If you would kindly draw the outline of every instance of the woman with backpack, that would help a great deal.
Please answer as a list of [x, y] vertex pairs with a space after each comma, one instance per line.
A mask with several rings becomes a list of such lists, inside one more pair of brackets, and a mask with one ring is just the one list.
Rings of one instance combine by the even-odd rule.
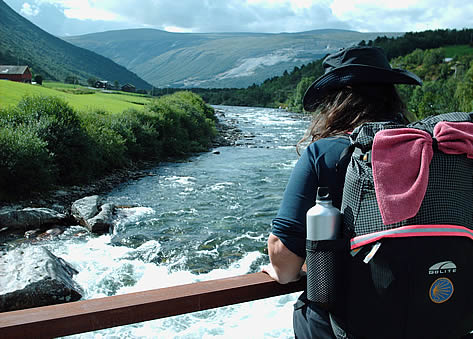
[[[342, 184], [337, 179], [336, 166], [342, 153], [350, 143], [348, 135], [356, 127], [366, 122], [381, 121], [398, 121], [406, 124], [406, 108], [394, 85], [399, 84], [421, 85], [422, 81], [414, 74], [405, 70], [391, 68], [386, 56], [380, 48], [364, 46], [357, 46], [344, 49], [326, 57], [323, 63], [325, 74], [316, 80], [307, 90], [303, 99], [303, 106], [306, 111], [314, 112], [314, 118], [299, 146], [306, 141], [310, 142], [303, 152], [290, 176], [278, 214], [272, 223], [272, 231], [268, 240], [268, 250], [271, 263], [262, 270], [282, 284], [297, 280], [305, 273], [301, 269], [306, 257], [306, 213], [314, 205], [317, 187], [328, 187], [334, 206], [340, 209]], [[308, 301], [304, 291], [294, 306], [293, 324], [296, 338], [349, 338], [337, 320], [327, 311]]]

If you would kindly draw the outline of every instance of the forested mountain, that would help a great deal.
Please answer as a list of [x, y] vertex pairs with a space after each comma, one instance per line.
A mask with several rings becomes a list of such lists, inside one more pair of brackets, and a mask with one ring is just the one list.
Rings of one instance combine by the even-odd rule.
[[44, 31], [11, 9], [4, 1], [0, 0], [0, 64], [24, 64], [30, 66], [35, 75], [42, 75], [42, 78], [62, 81], [69, 76], [76, 77], [84, 83], [91, 77], [96, 77], [100, 79], [111, 81], [117, 80], [120, 84], [132, 83], [136, 88], [149, 89], [151, 85], [124, 67], [103, 56], [80, 47], [75, 46]]
[[396, 37], [380, 36], [373, 41], [363, 42], [359, 43], [362, 45], [364, 44], [382, 47], [389, 59], [409, 54], [416, 49], [426, 50], [427, 49], [433, 49], [446, 46], [468, 44], [473, 44], [473, 29], [464, 29], [460, 30], [452, 29], [440, 29], [438, 30], [430, 30], [419, 32], [408, 32], [401, 36]]
[[338, 49], [380, 36], [398, 36], [403, 33], [362, 33], [353, 31], [329, 29], [295, 33], [266, 34], [260, 33], [174, 33], [153, 29], [131, 29], [96, 33], [72, 37], [63, 37], [67, 41], [108, 57], [131, 70], [156, 87], [188, 88], [192, 87], [209, 88], [226, 88], [230, 87], [243, 88], [260, 83], [269, 78], [283, 74], [285, 70], [291, 71], [294, 67], [306, 64]]

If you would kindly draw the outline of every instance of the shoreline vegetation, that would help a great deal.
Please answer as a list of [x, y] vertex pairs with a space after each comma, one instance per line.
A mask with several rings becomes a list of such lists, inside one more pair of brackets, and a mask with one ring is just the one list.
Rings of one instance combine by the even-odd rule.
[[16, 106], [11, 105], [6, 108], [0, 108], [0, 198], [3, 206], [24, 202], [35, 205], [40, 204], [68, 203], [85, 195], [110, 190], [116, 185], [127, 180], [147, 175], [147, 170], [163, 161], [178, 160], [190, 154], [209, 150], [214, 145], [226, 141], [216, 129], [223, 130], [213, 108], [195, 94], [183, 91], [157, 98], [144, 105], [141, 110], [127, 109], [121, 113], [112, 114], [101, 110], [78, 111], [61, 98], [52, 96], [24, 96]]

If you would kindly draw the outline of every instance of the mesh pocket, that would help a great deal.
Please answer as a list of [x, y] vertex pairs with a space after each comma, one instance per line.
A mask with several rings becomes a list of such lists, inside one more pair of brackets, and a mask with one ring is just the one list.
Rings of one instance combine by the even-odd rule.
[[342, 239], [336, 239], [338, 240], [306, 241], [306, 250], [307, 254], [306, 258], [307, 272], [307, 298], [311, 301], [319, 304], [329, 309], [333, 309], [341, 297], [343, 277], [344, 258], [348, 247], [346, 240]]

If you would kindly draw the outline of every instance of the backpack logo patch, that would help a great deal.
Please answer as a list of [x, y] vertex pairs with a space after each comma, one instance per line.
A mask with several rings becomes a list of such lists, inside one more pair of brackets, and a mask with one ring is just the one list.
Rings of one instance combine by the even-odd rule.
[[450, 279], [443, 277], [434, 281], [430, 288], [429, 292], [429, 296], [432, 302], [439, 304], [443, 303], [450, 299], [454, 292], [454, 288], [453, 284]]
[[444, 262], [440, 262], [433, 265], [429, 268], [429, 275], [442, 274], [451, 273], [455, 273], [457, 269], [456, 264], [451, 261], [442, 261]]

